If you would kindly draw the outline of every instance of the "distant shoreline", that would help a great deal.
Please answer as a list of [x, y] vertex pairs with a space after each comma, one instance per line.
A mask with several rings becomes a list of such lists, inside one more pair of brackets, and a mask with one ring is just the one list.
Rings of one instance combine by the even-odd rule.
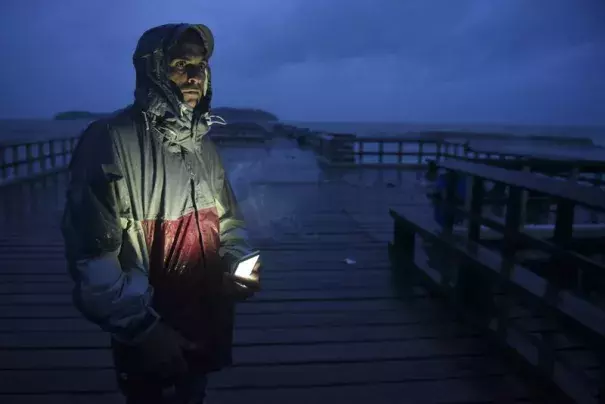
[[[280, 119], [274, 114], [264, 110], [256, 108], [217, 107], [212, 109], [211, 113], [222, 117], [227, 120], [231, 120], [240, 122], [244, 121], [249, 122], [276, 122]], [[58, 121], [81, 120], [95, 120], [110, 116], [119, 112], [120, 110], [112, 112], [97, 112], [77, 110], [59, 112], [54, 115], [53, 119]]]

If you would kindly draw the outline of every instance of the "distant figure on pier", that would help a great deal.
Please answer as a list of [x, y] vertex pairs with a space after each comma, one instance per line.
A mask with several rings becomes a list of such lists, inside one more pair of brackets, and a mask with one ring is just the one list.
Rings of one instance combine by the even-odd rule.
[[252, 252], [247, 240], [246, 227], [218, 154], [207, 133], [214, 122], [210, 112], [212, 92], [209, 61], [214, 49], [213, 34], [205, 25], [169, 24], [150, 29], [141, 36], [133, 57], [136, 74], [135, 103], [112, 116], [92, 123], [83, 133], [69, 167], [71, 177], [62, 224], [69, 269], [75, 283], [74, 303], [84, 316], [110, 334], [118, 383], [129, 404], [166, 402], [165, 396], [183, 403], [203, 403], [207, 374], [230, 364], [234, 309], [234, 302], [251, 297], [259, 286], [259, 264], [255, 267], [251, 277], [242, 280], [231, 275], [237, 260]]
[[[442, 226], [445, 224], [446, 214], [447, 209], [445, 204], [446, 199], [447, 181], [447, 173], [440, 173], [436, 178], [432, 194], [430, 195], [433, 202], [434, 212], [434, 218], [437, 223]], [[455, 194], [455, 201], [457, 207], [464, 204], [466, 197], [466, 178], [460, 176], [457, 180]], [[460, 218], [455, 216], [454, 220], [454, 224], [459, 224], [463, 221]]]
[[425, 180], [432, 183], [436, 181], [438, 177], [438, 173], [439, 169], [437, 163], [433, 160], [429, 160], [428, 163], [428, 168], [425, 174]]

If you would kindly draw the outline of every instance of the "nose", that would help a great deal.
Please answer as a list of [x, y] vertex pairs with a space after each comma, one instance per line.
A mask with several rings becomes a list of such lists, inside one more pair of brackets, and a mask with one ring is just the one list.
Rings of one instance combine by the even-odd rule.
[[205, 69], [200, 67], [191, 67], [187, 72], [187, 82], [190, 84], [198, 85], [202, 83], [204, 79]]

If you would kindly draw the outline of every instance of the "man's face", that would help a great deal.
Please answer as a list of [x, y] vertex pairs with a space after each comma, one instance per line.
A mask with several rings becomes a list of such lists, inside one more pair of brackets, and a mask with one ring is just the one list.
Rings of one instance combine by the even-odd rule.
[[168, 57], [168, 77], [181, 91], [184, 102], [194, 109], [205, 93], [206, 72], [207, 62], [204, 57], [205, 53], [205, 49], [201, 38], [195, 33], [188, 31], [181, 36], [181, 37], [175, 45], [170, 51]]

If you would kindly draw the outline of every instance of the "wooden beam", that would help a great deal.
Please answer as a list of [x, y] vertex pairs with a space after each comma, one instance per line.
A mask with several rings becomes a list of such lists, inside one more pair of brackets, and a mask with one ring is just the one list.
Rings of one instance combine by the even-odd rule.
[[491, 181], [503, 183], [509, 185], [516, 186], [527, 190], [546, 194], [582, 205], [605, 213], [605, 191], [592, 187], [583, 186], [573, 182], [560, 180], [528, 173], [521, 173], [507, 170], [485, 164], [480, 164], [456, 160], [446, 160], [439, 164], [443, 168], [464, 174], [476, 176]]

